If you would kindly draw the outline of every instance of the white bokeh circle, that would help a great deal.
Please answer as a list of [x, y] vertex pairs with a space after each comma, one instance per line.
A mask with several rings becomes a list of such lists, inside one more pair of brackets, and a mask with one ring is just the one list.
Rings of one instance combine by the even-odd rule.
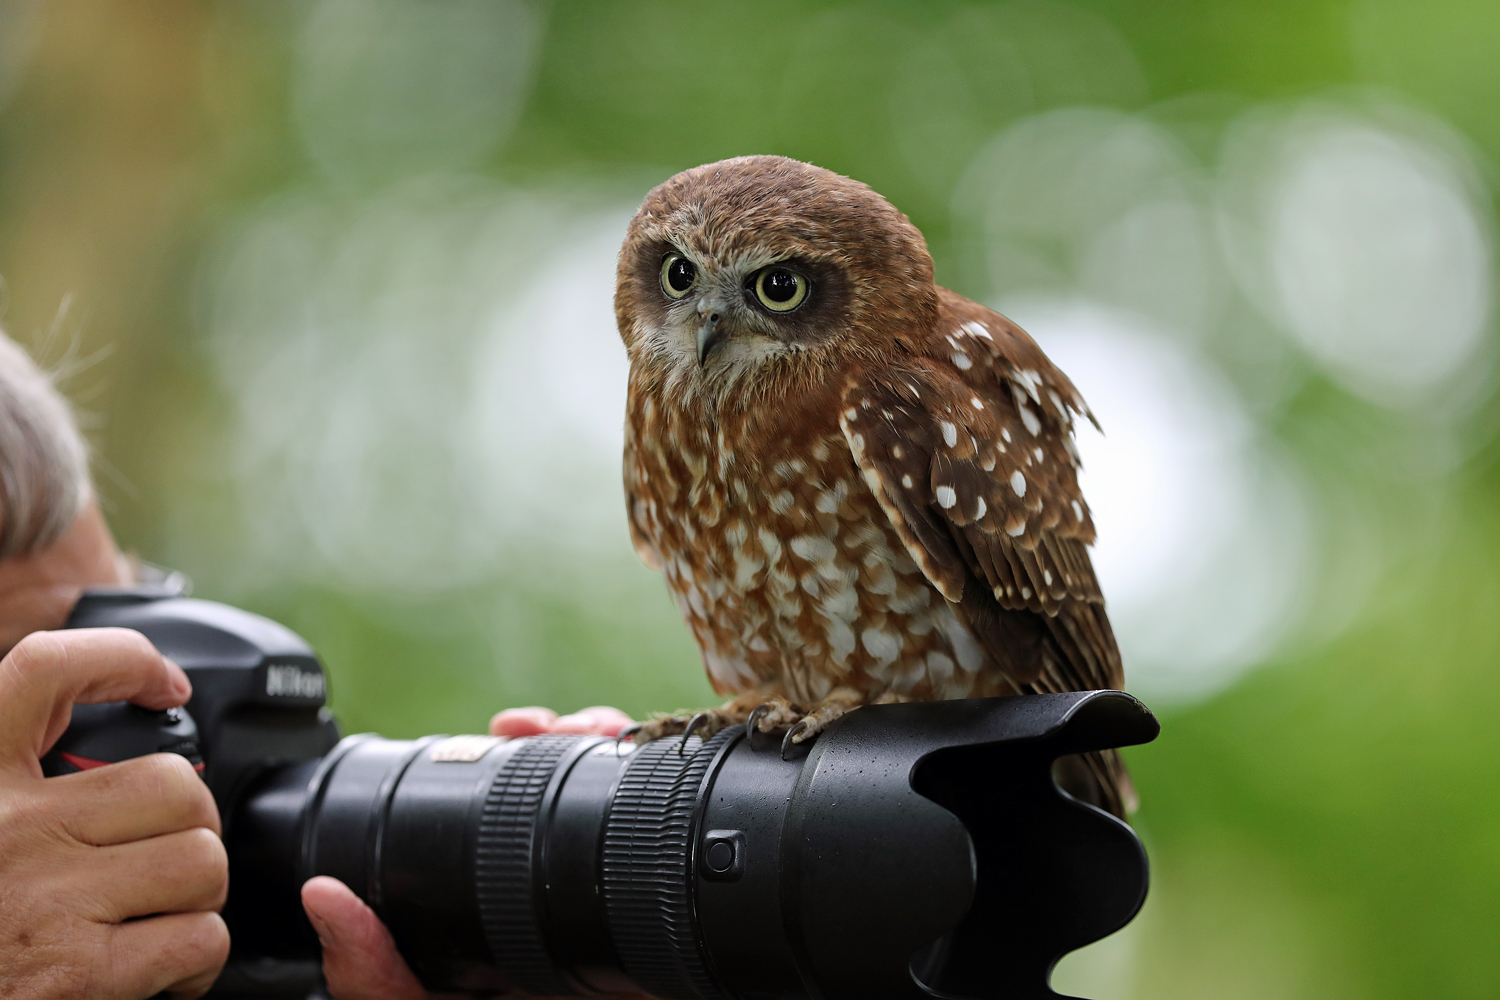
[[1075, 383], [1104, 427], [1103, 436], [1085, 423], [1077, 431], [1083, 469], [1080, 481], [1099, 532], [1093, 557], [1125, 661], [1128, 687], [1157, 704], [1203, 697], [1223, 687], [1266, 656], [1294, 623], [1309, 567], [1307, 508], [1295, 470], [1262, 442], [1228, 381], [1204, 358], [1147, 320], [1106, 307], [1080, 302], [1025, 300], [1003, 305]]
[[1220, 200], [1228, 252], [1249, 298], [1293, 338], [1322, 369], [1352, 393], [1385, 407], [1419, 407], [1448, 392], [1456, 381], [1475, 381], [1466, 368], [1482, 355], [1492, 301], [1492, 265], [1487, 215], [1463, 143], [1426, 118], [1403, 128], [1332, 105], [1313, 104], [1286, 114], [1256, 112], [1232, 129], [1226, 142]]

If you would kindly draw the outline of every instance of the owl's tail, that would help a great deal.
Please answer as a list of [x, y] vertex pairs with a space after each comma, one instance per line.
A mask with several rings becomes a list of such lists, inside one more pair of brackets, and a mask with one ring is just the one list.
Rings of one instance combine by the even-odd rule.
[[1054, 778], [1063, 789], [1074, 797], [1109, 812], [1124, 821], [1139, 808], [1139, 800], [1128, 772], [1117, 750], [1109, 749], [1058, 758], [1054, 766]]

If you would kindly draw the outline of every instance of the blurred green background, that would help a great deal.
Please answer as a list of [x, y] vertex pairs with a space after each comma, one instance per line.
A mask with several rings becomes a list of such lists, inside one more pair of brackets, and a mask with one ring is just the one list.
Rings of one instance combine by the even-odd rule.
[[733, 154], [782, 152], [867, 180], [927, 234], [942, 282], [1015, 315], [1075, 377], [1110, 435], [1082, 442], [1102, 534], [1097, 557], [1135, 689], [1162, 715], [1163, 737], [1131, 754], [1155, 876], [1148, 908], [1127, 931], [1064, 962], [1055, 984], [1090, 998], [1488, 997], [1500, 995], [1500, 525], [1491, 200], [1500, 143], [1500, 7], [1465, 0], [915, 3], [413, 2], [24, 2], [0, 1], [0, 260], [7, 330], [59, 374], [94, 440], [98, 485], [122, 545], [193, 576], [199, 593], [275, 616], [305, 634], [326, 658], [344, 727], [398, 736], [479, 730], [499, 706], [617, 704], [634, 714], [711, 702], [696, 653], [659, 580], [635, 562], [625, 532], [617, 466], [625, 364], [610, 314], [614, 256], [626, 219], [647, 189], [680, 169]]

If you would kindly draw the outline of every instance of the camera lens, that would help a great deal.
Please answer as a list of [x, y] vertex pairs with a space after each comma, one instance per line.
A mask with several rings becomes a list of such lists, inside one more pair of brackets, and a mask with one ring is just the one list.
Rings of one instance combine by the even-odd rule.
[[203, 753], [204, 777], [222, 812], [231, 888], [224, 911], [234, 949], [213, 996], [306, 998], [321, 978], [319, 943], [300, 906], [300, 886], [313, 875], [334, 875], [370, 903], [428, 989], [494, 991], [516, 988], [543, 995], [647, 992], [665, 998], [870, 1000], [1052, 995], [1047, 979], [1058, 957], [1124, 926], [1145, 898], [1147, 859], [1128, 825], [1061, 792], [1051, 774], [1058, 757], [1150, 741], [1159, 727], [1145, 707], [1121, 691], [1099, 691], [866, 707], [844, 716], [785, 760], [776, 742], [732, 726], [709, 739], [670, 737], [640, 747], [589, 736], [383, 738], [369, 734], [338, 740], [320, 664], [306, 642], [276, 623], [227, 606], [146, 591], [100, 591], [81, 599], [68, 625], [136, 628], [189, 673], [195, 695], [180, 717], [124, 705], [80, 706], [45, 762], [47, 774], [61, 774], [160, 750]]
[[[317, 873], [336, 876], [371, 904], [424, 984], [435, 990], [520, 990], [541, 995], [645, 992], [663, 998], [931, 996], [930, 989], [962, 997], [994, 980], [1030, 984], [1040, 997], [1055, 958], [1126, 923], [1145, 894], [1145, 858], [1127, 825], [1061, 794], [1051, 779], [1051, 760], [1107, 740], [1138, 739], [1156, 724], [1133, 698], [1112, 692], [860, 710], [823, 734], [806, 755], [785, 761], [773, 740], [754, 746], [739, 726], [708, 739], [669, 737], [638, 748], [597, 737], [550, 735], [511, 740], [469, 736], [397, 741], [367, 735], [346, 738], [323, 760], [273, 768], [251, 786], [227, 828], [233, 890], [227, 915], [238, 954], [312, 960], [318, 955], [296, 899], [299, 884]], [[1024, 948], [996, 943], [996, 930], [1021, 940]]]

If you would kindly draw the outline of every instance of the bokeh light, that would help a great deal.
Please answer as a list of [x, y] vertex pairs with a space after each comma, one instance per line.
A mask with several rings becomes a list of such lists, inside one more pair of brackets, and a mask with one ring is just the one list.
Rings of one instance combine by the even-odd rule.
[[1089, 304], [1018, 304], [1007, 313], [1024, 324], [1075, 382], [1104, 428], [1103, 435], [1086, 424], [1079, 432], [1083, 488], [1090, 501], [1099, 535], [1093, 558], [1126, 662], [1130, 665], [1128, 685], [1150, 704], [1166, 704], [1205, 697], [1232, 682], [1243, 670], [1264, 661], [1294, 624], [1308, 585], [1310, 526], [1297, 470], [1262, 441], [1229, 382], [1193, 349], [1135, 316]]
[[1408, 407], [1431, 403], [1480, 352], [1489, 317], [1492, 271], [1487, 210], [1461, 142], [1427, 119], [1414, 123], [1447, 139], [1453, 149], [1387, 128], [1331, 103], [1319, 103], [1284, 116], [1258, 115], [1236, 127], [1226, 152], [1226, 203], [1231, 206], [1229, 232], [1249, 293], [1337, 382], [1378, 405]]

